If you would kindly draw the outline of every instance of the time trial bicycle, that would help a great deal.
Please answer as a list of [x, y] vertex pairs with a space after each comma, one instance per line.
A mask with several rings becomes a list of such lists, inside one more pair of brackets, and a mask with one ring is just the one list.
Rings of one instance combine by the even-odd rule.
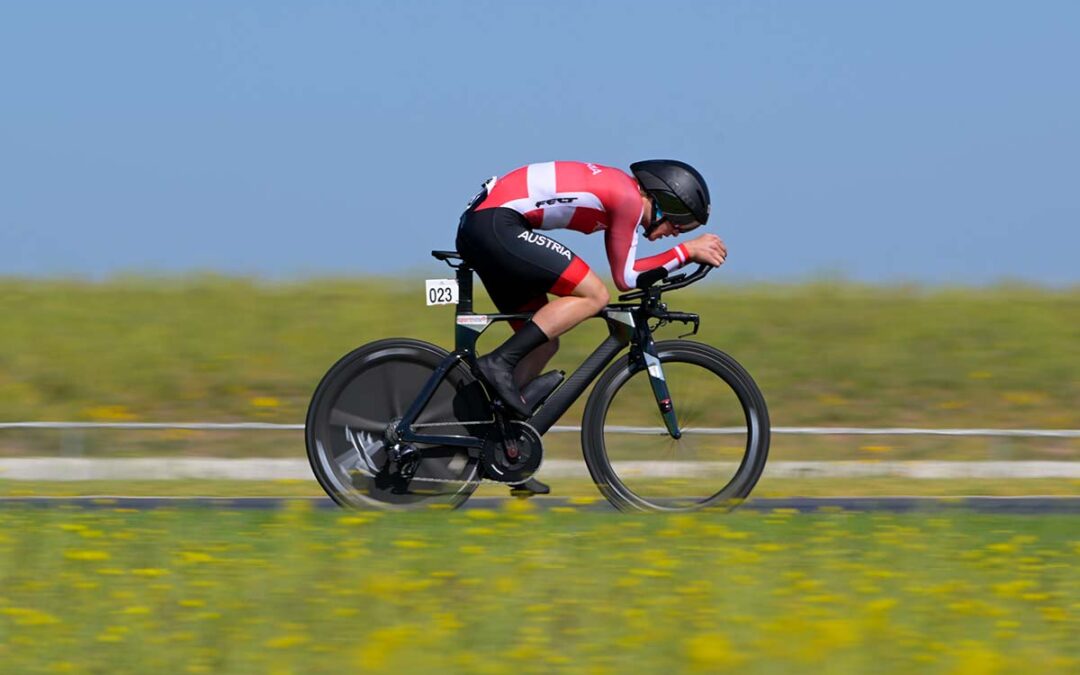
[[[476, 365], [476, 341], [495, 321], [526, 320], [532, 315], [473, 312], [473, 271], [455, 251], [432, 251], [432, 255], [456, 270], [457, 297], [455, 349], [452, 353], [428, 342], [404, 338], [378, 339], [343, 356], [323, 377], [310, 401], [305, 430], [307, 452], [314, 474], [328, 495], [341, 506], [403, 508], [439, 504], [461, 506], [485, 480], [512, 485], [528, 480], [541, 466], [544, 453], [542, 438], [595, 380], [584, 410], [580, 433], [585, 463], [594, 484], [617, 509], [632, 511], [684, 511], [737, 504], [748, 496], [764, 470], [770, 444], [770, 425], [765, 399], [748, 372], [730, 356], [709, 345], [681, 338], [696, 334], [701, 321], [697, 314], [669, 310], [662, 295], [702, 280], [713, 268], [701, 264], [694, 272], [669, 276], [663, 268], [639, 275], [637, 287], [596, 315], [606, 322], [609, 335], [569, 377], [556, 370], [539, 377], [522, 390], [534, 413], [527, 419], [518, 419], [485, 385]], [[680, 339], [654, 341], [653, 332], [671, 322], [691, 327]], [[573, 471], [575, 462], [552, 460], [551, 464]]]

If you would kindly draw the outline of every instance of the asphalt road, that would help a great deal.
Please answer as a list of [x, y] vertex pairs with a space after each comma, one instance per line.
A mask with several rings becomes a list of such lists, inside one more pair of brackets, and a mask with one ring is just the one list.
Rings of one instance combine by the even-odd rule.
[[[928, 511], [938, 512], [956, 510], [1006, 514], [1080, 514], [1080, 497], [1072, 496], [978, 497], [897, 497], [804, 497], [751, 499], [740, 506], [740, 510], [763, 511], [790, 509], [809, 514], [823, 509], [856, 512], [887, 512], [898, 513]], [[318, 508], [334, 509], [336, 505], [328, 498], [274, 497], [212, 498], [200, 497], [98, 497], [0, 497], [0, 507], [84, 508], [93, 509], [110, 508], [141, 509], [174, 508], [277, 509], [292, 501], [306, 501]], [[588, 504], [579, 504], [580, 500], [557, 497], [535, 497], [532, 501], [542, 508], [571, 505], [581, 510], [616, 512], [607, 502], [601, 499]], [[468, 501], [462, 508], [498, 508], [512, 498], [506, 497], [477, 497]]]

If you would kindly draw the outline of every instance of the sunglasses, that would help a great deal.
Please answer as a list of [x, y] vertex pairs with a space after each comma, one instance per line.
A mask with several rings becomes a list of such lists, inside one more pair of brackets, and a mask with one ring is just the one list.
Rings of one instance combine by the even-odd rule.
[[652, 194], [653, 212], [652, 224], [648, 230], [647, 235], [665, 222], [671, 223], [674, 229], [681, 233], [692, 230], [700, 225], [693, 214], [689, 212], [685, 206], [674, 194], [657, 191]]

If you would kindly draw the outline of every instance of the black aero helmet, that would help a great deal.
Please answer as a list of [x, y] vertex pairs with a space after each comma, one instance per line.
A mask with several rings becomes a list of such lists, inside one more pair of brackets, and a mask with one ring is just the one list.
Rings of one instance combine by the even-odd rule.
[[665, 219], [676, 225], [687, 224], [695, 221], [702, 225], [707, 222], [710, 212], [710, 196], [705, 180], [698, 171], [686, 163], [675, 160], [646, 160], [631, 164], [630, 169], [634, 176], [664, 215]]

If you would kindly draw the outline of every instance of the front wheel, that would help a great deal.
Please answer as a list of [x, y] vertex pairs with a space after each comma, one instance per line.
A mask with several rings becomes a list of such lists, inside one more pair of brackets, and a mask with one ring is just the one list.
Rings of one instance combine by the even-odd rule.
[[582, 431], [584, 457], [592, 478], [606, 498], [617, 508], [628, 511], [689, 511], [711, 506], [732, 506], [748, 496], [764, 470], [770, 442], [770, 425], [764, 397], [751, 377], [732, 357], [707, 345], [685, 340], [658, 341], [656, 350], [683, 436], [676, 441], [665, 429], [649, 380], [648, 370], [633, 365], [626, 355], [602, 374], [591, 394], [585, 410]]

